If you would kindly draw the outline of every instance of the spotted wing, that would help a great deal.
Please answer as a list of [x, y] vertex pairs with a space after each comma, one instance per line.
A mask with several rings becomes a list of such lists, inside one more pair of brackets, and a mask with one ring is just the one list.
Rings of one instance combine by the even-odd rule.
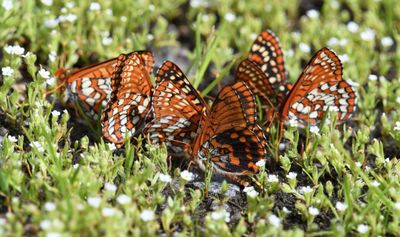
[[322, 119], [325, 111], [334, 111], [338, 112], [338, 122], [342, 122], [350, 117], [355, 109], [355, 104], [356, 96], [354, 91], [348, 83], [342, 79], [342, 65], [337, 55], [331, 50], [327, 48], [321, 48], [314, 56], [303, 71], [287, 98], [282, 111], [282, 119], [288, 121], [292, 124], [302, 126], [307, 124], [314, 125]]
[[281, 85], [286, 85], [286, 71], [285, 67], [284, 62], [283, 52], [278, 39], [272, 31], [267, 30], [260, 33], [254, 42], [250, 50], [249, 54], [248, 59], [256, 64], [265, 74], [268, 79], [268, 83], [275, 91], [279, 91]]
[[117, 57], [104, 62], [88, 66], [68, 74], [65, 70], [61, 68], [57, 70], [56, 75], [58, 79], [58, 86], [60, 89], [61, 95], [61, 99], [68, 109], [73, 110], [76, 115], [83, 115], [78, 112], [83, 112], [85, 116], [92, 120], [96, 120], [102, 108], [104, 108], [110, 98], [111, 92], [111, 85], [110, 87], [111, 76], [117, 62]]
[[254, 97], [245, 82], [239, 81], [232, 85], [224, 87], [219, 93], [211, 108], [209, 116], [202, 118], [201, 124], [200, 133], [196, 138], [193, 149], [193, 153], [197, 162], [201, 168], [205, 168], [208, 161], [210, 161], [214, 171], [225, 174], [235, 175], [239, 175], [257, 172], [256, 162], [266, 157], [266, 140], [257, 123], [257, 111]]
[[[150, 109], [150, 97], [153, 87], [150, 78], [150, 74], [152, 66], [152, 52], [142, 51], [128, 54], [121, 54], [118, 58], [118, 63], [112, 77], [111, 83], [112, 91], [111, 98], [102, 114], [102, 125], [103, 137], [107, 140], [114, 143], [119, 147], [124, 144], [127, 132], [131, 136], [135, 136], [141, 132], [145, 124], [148, 113]], [[145, 56], [148, 61], [143, 61]]]
[[263, 106], [270, 108], [276, 106], [278, 102], [274, 100], [276, 97], [275, 95], [275, 91], [268, 79], [265, 73], [253, 62], [248, 59], [246, 59], [241, 62], [237, 68], [235, 76], [235, 81], [242, 81], [246, 82], [248, 86], [252, 89], [252, 92], [256, 95], [258, 95], [262, 102]]
[[153, 116], [153, 120], [147, 124], [144, 132], [148, 137], [152, 144], [160, 144], [165, 143], [170, 153], [174, 156], [186, 155], [188, 145], [192, 143], [195, 137], [202, 114], [208, 109], [207, 105], [202, 98], [190, 83], [179, 67], [170, 61], [165, 61], [157, 73], [157, 85], [152, 100]]

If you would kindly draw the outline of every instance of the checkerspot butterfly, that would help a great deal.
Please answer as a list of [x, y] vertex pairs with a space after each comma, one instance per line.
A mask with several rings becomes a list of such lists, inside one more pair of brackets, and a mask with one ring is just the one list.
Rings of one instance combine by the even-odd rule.
[[277, 39], [271, 31], [264, 31], [258, 36], [251, 49], [249, 58], [241, 62], [237, 69], [236, 80], [241, 80], [246, 81], [254, 93], [260, 97], [262, 101], [267, 107], [267, 120], [272, 121], [278, 111], [280, 114], [280, 120], [284, 122], [290, 121], [291, 125], [304, 126], [308, 124], [315, 125], [322, 120], [325, 110], [334, 111], [338, 112], [338, 123], [342, 122], [349, 118], [355, 109], [355, 102], [356, 96], [354, 91], [351, 86], [342, 77], [342, 65], [338, 57], [332, 50], [325, 48], [318, 51], [310, 61], [298, 79], [294, 86], [286, 82], [286, 71], [284, 65], [283, 53]]
[[165, 143], [172, 155], [187, 155], [203, 169], [210, 164], [214, 172], [221, 173], [231, 178], [237, 175], [249, 174], [257, 172], [256, 162], [267, 157], [266, 140], [257, 122], [257, 113], [255, 99], [245, 82], [240, 81], [225, 87], [221, 90], [210, 108], [199, 94], [193, 87], [180, 69], [174, 63], [166, 61], [157, 72], [157, 85], [152, 99], [153, 115], [153, 120], [146, 126], [145, 130], [151, 143], [157, 144]]
[[111, 85], [112, 91], [110, 100], [107, 104], [101, 118], [103, 137], [107, 140], [114, 143], [119, 147], [124, 144], [127, 132], [131, 136], [136, 136], [141, 132], [148, 119], [150, 108], [150, 97], [152, 93], [153, 87], [150, 77], [153, 65], [153, 56], [151, 52], [147, 51], [140, 51], [127, 54], [121, 54], [117, 59], [117, 64], [111, 78]]

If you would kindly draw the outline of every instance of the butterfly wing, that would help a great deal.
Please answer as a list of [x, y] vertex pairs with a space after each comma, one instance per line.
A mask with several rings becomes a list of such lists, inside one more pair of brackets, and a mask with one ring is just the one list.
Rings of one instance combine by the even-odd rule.
[[135, 136], [141, 132], [145, 124], [146, 118], [150, 108], [150, 97], [153, 87], [150, 79], [150, 75], [153, 62], [151, 52], [145, 51], [141, 51], [128, 54], [121, 54], [118, 58], [118, 63], [113, 74], [111, 82], [112, 91], [110, 100], [102, 114], [102, 129], [104, 138], [109, 141], [115, 143], [118, 147], [123, 145], [127, 133], [132, 136]]
[[250, 50], [249, 54], [248, 59], [256, 64], [265, 74], [268, 79], [269, 84], [277, 91], [281, 85], [286, 85], [286, 69], [285, 69], [283, 52], [278, 39], [276, 35], [270, 30], [267, 30], [260, 33], [254, 42]]
[[157, 85], [152, 100], [153, 116], [153, 120], [147, 124], [144, 132], [149, 138], [151, 144], [160, 144], [165, 143], [170, 153], [174, 156], [178, 156], [185, 155], [187, 145], [192, 143], [195, 137], [201, 117], [204, 112], [208, 108], [206, 103], [190, 83], [179, 67], [170, 61], [165, 61], [157, 73]]
[[287, 98], [282, 110], [282, 119], [287, 120], [296, 125], [303, 126], [307, 124], [314, 125], [323, 118], [324, 112], [328, 110], [338, 112], [338, 122], [342, 122], [350, 117], [355, 108], [355, 102], [356, 96], [354, 91], [351, 86], [342, 78], [342, 65], [337, 55], [331, 50], [327, 48], [321, 48], [314, 56], [303, 71]]
[[67, 108], [75, 110], [75, 114], [79, 115], [77, 107], [78, 105], [86, 117], [96, 121], [101, 109], [104, 108], [110, 98], [111, 92], [111, 76], [117, 62], [117, 57], [103, 62], [88, 66], [68, 74], [64, 69], [57, 69], [56, 76], [58, 79], [59, 86], [61, 89], [61, 99]]
[[224, 87], [219, 93], [211, 108], [209, 116], [202, 118], [200, 133], [196, 138], [193, 149], [193, 153], [197, 162], [203, 170], [210, 160], [214, 171], [225, 174], [239, 175], [257, 172], [256, 162], [266, 157], [266, 140], [257, 123], [257, 111], [254, 97], [245, 82], [239, 81], [232, 85]]
[[235, 81], [242, 81], [246, 82], [248, 86], [252, 89], [252, 92], [256, 95], [258, 95], [262, 102], [263, 106], [266, 106], [267, 108], [271, 108], [276, 105], [277, 102], [274, 101], [275, 96], [275, 92], [265, 73], [253, 62], [248, 59], [244, 59], [237, 68], [235, 76]]

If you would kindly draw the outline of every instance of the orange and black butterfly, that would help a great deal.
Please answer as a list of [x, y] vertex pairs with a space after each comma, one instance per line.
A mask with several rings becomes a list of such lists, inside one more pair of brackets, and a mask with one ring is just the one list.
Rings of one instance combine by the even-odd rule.
[[[67, 108], [73, 111], [76, 116], [86, 116], [91, 120], [96, 121], [101, 110], [101, 109], [105, 107], [111, 95], [111, 76], [117, 63], [117, 57], [109, 60], [96, 64], [85, 67], [69, 73], [62, 68], [58, 69], [55, 76], [58, 78], [58, 84], [57, 88], [59, 88], [61, 96], [61, 101], [65, 104]], [[84, 114], [80, 114], [81, 111]]]
[[147, 122], [149, 116], [151, 95], [153, 90], [153, 86], [150, 77], [153, 66], [153, 56], [151, 52], [147, 51], [140, 51], [127, 54], [121, 54], [117, 59], [117, 63], [111, 78], [111, 86], [112, 90], [111, 97], [104, 110], [101, 118], [103, 137], [107, 140], [114, 143], [118, 147], [123, 146], [127, 133], [131, 136], [135, 136], [141, 133], [144, 126]]
[[199, 94], [193, 87], [180, 69], [172, 62], [166, 61], [157, 72], [157, 85], [152, 99], [153, 119], [150, 123], [146, 125], [145, 132], [152, 144], [158, 144], [165, 143], [170, 153], [174, 155], [187, 155], [204, 170], [206, 166], [211, 166], [214, 172], [221, 173], [230, 177], [240, 175], [256, 173], [258, 169], [255, 163], [267, 157], [266, 140], [257, 122], [257, 113], [255, 99], [245, 82], [239, 82], [225, 87], [221, 90], [210, 108]]
[[321, 121], [326, 111], [334, 111], [338, 112], [338, 123], [343, 122], [351, 116], [355, 109], [356, 95], [350, 84], [343, 80], [342, 75], [342, 65], [338, 57], [332, 50], [325, 48], [318, 51], [310, 61], [296, 82], [293, 86], [286, 82], [286, 71], [284, 65], [283, 53], [276, 36], [271, 31], [264, 31], [258, 36], [251, 49], [249, 58], [243, 61], [238, 67], [236, 75], [236, 81], [246, 81], [252, 90], [258, 96], [267, 108], [267, 121], [272, 122], [277, 114], [281, 122], [290, 122], [291, 125], [304, 126], [308, 124], [312, 126]]

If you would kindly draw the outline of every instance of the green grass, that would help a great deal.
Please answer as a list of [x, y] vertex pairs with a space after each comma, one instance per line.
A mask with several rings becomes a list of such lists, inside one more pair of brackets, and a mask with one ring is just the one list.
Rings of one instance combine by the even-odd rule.
[[[271, 235], [294, 236], [357, 235], [361, 236], [400, 235], [400, 161], [400, 79], [398, 71], [400, 67], [400, 5], [391, 0], [373, 1], [352, 0], [342, 1], [326, 0], [318, 11], [304, 15], [309, 5], [300, 6], [300, 1], [259, 1], [249, 2], [228, 0], [206, 1], [98, 1], [100, 8], [85, 1], [70, 2], [54, 1], [48, 6], [39, 1], [15, 1], [8, 11], [4, 0], [0, 10], [0, 66], [3, 70], [0, 91], [0, 133], [2, 140], [0, 150], [0, 236], [37, 235], [41, 236], [110, 235], [157, 235], [162, 234], [178, 236], [197, 235], [240, 236]], [[209, 175], [197, 177], [196, 182], [184, 180], [178, 166], [169, 166], [165, 149], [147, 146], [126, 144], [124, 152], [115, 152], [112, 146], [89, 134], [77, 140], [71, 139], [73, 130], [79, 124], [53, 100], [45, 100], [46, 78], [38, 71], [43, 67], [53, 76], [58, 67], [83, 66], [135, 50], [150, 49], [155, 53], [156, 66], [161, 64], [160, 52], [169, 52], [168, 59], [173, 60], [177, 57], [171, 49], [186, 52], [187, 65], [180, 65], [204, 96], [230, 78], [239, 59], [246, 57], [255, 35], [267, 28], [275, 32], [283, 47], [290, 82], [294, 82], [314, 52], [325, 46], [334, 49], [343, 60], [345, 78], [359, 84], [356, 88], [358, 94], [357, 111], [348, 123], [339, 127], [325, 123], [316, 134], [289, 127], [285, 130], [286, 150], [282, 152], [276, 165], [262, 170], [254, 179], [262, 185], [262, 189], [228, 195], [234, 188], [226, 183], [209, 183]], [[19, 45], [25, 49], [23, 56], [6, 52], [7, 45]], [[272, 126], [271, 153], [277, 154], [276, 129]], [[298, 143], [305, 135], [307, 142], [304, 153], [298, 153]], [[194, 183], [205, 180], [200, 186]]]

